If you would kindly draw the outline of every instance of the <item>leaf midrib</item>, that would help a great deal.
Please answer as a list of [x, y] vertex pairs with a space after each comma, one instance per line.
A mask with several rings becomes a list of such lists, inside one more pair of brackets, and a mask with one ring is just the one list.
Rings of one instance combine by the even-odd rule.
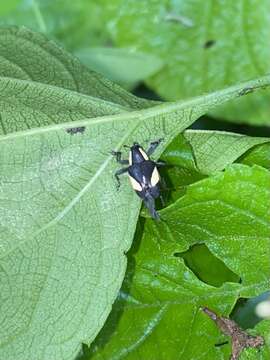
[[[36, 128], [29, 130], [13, 133], [0, 137], [0, 141], [4, 141], [51, 131], [55, 131], [61, 129], [65, 129], [69, 126], [73, 127], [89, 125], [100, 123], [110, 122], [114, 120], [126, 120], [137, 119], [137, 120], [132, 127], [119, 142], [114, 150], [118, 150], [136, 129], [139, 122], [155, 116], [169, 114], [185, 108], [192, 108], [192, 105], [209, 104], [211, 108], [211, 98], [218, 98], [214, 105], [227, 101], [231, 98], [234, 98], [234, 94], [244, 87], [253, 87], [254, 89], [270, 85], [270, 76], [265, 76], [258, 79], [249, 81], [244, 83], [231, 86], [224, 90], [220, 90], [209, 94], [193, 98], [188, 100], [171, 103], [166, 103], [149, 108], [137, 111], [133, 111], [128, 113], [124, 113], [71, 122], [52, 125], [42, 128]], [[56, 223], [66, 215], [80, 199], [91, 187], [97, 179], [104, 171], [112, 159], [112, 155], [108, 155], [104, 160], [95, 174], [84, 187], [65, 207], [57, 216], [32, 235], [21, 241], [18, 246], [33, 238]], [[162, 148], [176, 135], [171, 133], [161, 147]], [[2, 254], [5, 256], [13, 251], [15, 247]], [[182, 130], [185, 128], [187, 120], [182, 123]], [[181, 132], [181, 126], [178, 126], [177, 130]], [[218, 97], [225, 94], [227, 94], [220, 99]], [[85, 97], [89, 96], [83, 95]]]
[[[256, 90], [261, 88], [270, 86], [270, 74], [262, 77], [231, 86], [221, 90], [202, 95], [189, 99], [182, 100], [175, 102], [166, 102], [149, 108], [132, 111], [119, 105], [97, 98], [96, 98], [70, 90], [68, 90], [51, 85], [45, 85], [37, 82], [41, 86], [59, 89], [64, 92], [78, 95], [83, 98], [114, 106], [118, 109], [124, 111], [119, 114], [101, 116], [68, 122], [57, 124], [10, 133], [6, 135], [0, 136], [0, 141], [4, 141], [10, 139], [20, 137], [24, 137], [47, 132], [65, 129], [68, 127], [73, 127], [86, 126], [96, 124], [100, 124], [108, 122], [124, 120], [128, 121], [138, 117], [138, 120], [142, 120], [159, 115], [168, 115], [174, 112], [179, 111], [185, 108], [191, 108], [200, 105], [205, 105], [209, 103], [209, 109], [226, 102], [235, 98], [235, 93], [236, 93], [245, 88]], [[32, 82], [16, 79], [18, 82], [32, 84]], [[4, 78], [6, 79], [15, 80], [11, 78]], [[211, 103], [212, 99], [216, 100]], [[0, 76], [0, 83], [2, 78]]]

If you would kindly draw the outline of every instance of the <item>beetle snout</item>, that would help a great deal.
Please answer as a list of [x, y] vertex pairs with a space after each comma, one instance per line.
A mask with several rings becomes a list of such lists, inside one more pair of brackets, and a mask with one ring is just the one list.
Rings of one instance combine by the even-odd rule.
[[149, 190], [150, 193], [153, 198], [158, 198], [160, 196], [160, 192], [158, 186], [153, 186], [155, 187], [150, 187]]

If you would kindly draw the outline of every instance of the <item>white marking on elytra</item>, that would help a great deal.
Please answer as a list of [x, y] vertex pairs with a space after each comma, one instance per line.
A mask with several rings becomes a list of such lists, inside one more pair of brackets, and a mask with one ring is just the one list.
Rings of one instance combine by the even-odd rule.
[[160, 180], [159, 171], [158, 173], [157, 167], [154, 167], [154, 169], [151, 176], [151, 186], [153, 186], [157, 185], [157, 184]]
[[145, 160], [149, 160], [149, 158], [143, 149], [140, 147], [139, 150], [141, 154]]
[[140, 191], [138, 192], [142, 191], [142, 187], [139, 182], [136, 181], [133, 177], [129, 175], [129, 177], [132, 187], [135, 191]]
[[129, 154], [129, 165], [132, 165], [132, 151], [130, 151]]

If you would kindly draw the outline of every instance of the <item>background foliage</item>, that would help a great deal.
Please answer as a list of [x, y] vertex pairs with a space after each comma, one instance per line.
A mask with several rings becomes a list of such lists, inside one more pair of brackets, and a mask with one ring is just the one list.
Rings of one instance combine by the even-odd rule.
[[[174, 360], [179, 359], [229, 359], [230, 345], [214, 346], [228, 340], [200, 310], [200, 306], [208, 306], [220, 314], [233, 317], [245, 328], [254, 327], [253, 332], [265, 336], [266, 344], [260, 352], [253, 348], [243, 352], [241, 359], [269, 359], [269, 321], [255, 318], [253, 305], [269, 291], [270, 226], [269, 211], [270, 158], [269, 127], [269, 76], [253, 81], [269, 72], [270, 7], [268, 1], [200, 1], [77, 0], [73, 2], [46, 0], [14, 0], [0, 3], [0, 24], [25, 26], [40, 34], [24, 29], [0, 28], [1, 137], [0, 142], [1, 185], [0, 308], [0, 358], [13, 360], [108, 359]], [[109, 152], [137, 140], [145, 146], [159, 137], [165, 138], [155, 155], [169, 164], [162, 172], [166, 185], [163, 194], [165, 205], [159, 204], [162, 221], [156, 224], [143, 208], [138, 219], [140, 203], [123, 178], [121, 192], [116, 193], [113, 173], [118, 168]], [[73, 135], [65, 130], [79, 128]], [[67, 52], [47, 38], [66, 48]]]

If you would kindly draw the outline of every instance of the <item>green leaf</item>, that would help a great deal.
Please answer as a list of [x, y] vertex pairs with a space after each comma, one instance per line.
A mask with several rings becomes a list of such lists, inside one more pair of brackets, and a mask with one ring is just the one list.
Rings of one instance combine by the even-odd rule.
[[[173, 205], [161, 211], [162, 220], [159, 224], [151, 220], [146, 220], [144, 225], [139, 228], [132, 248], [129, 254], [128, 270], [117, 301], [108, 320], [91, 348], [86, 350], [82, 360], [142, 359], [165, 360], [190, 359], [221, 360], [229, 358], [230, 344], [215, 348], [215, 344], [225, 341], [224, 337], [210, 319], [206, 318], [199, 309], [200, 306], [208, 306], [224, 316], [229, 315], [238, 297], [253, 296], [268, 288], [270, 271], [269, 266], [269, 238], [270, 222], [266, 211], [269, 207], [269, 189], [270, 173], [264, 169], [257, 167], [252, 168], [242, 165], [233, 165], [224, 172], [189, 186], [186, 194]], [[193, 244], [206, 243], [212, 254], [223, 261], [229, 268], [241, 277], [242, 283], [226, 282], [218, 287], [211, 286], [199, 280], [193, 272], [187, 268], [179, 255]], [[209, 267], [209, 274], [219, 276], [216, 267]]]
[[1, 267], [0, 336], [0, 357], [6, 360], [73, 359], [80, 349], [82, 342], [90, 344], [105, 322], [122, 282], [126, 267], [126, 253], [132, 242], [140, 206], [140, 200], [124, 180], [120, 193], [115, 188], [114, 173], [117, 168], [110, 151], [121, 149], [122, 145], [137, 141], [145, 145], [152, 139], [165, 138], [155, 155], [156, 158], [175, 136], [211, 108], [237, 97], [247, 86], [256, 89], [270, 84], [269, 76], [185, 101], [166, 103], [148, 108], [151, 103], [138, 99], [102, 77], [86, 69], [76, 60], [42, 36], [23, 29], [1, 29], [0, 34], [1, 58], [0, 101], [2, 132], [8, 134], [0, 136], [0, 156], [1, 192], [0, 211], [1, 222], [0, 263]]
[[[159, 1], [152, 0], [143, 3], [135, 0], [127, 1], [122, 0], [112, 1], [104, 0], [103, 5], [108, 22], [107, 28], [110, 32], [118, 46], [130, 46], [138, 50], [158, 56], [163, 60], [165, 65], [159, 73], [146, 81], [162, 98], [169, 100], [181, 99], [222, 88], [233, 83], [268, 73], [270, 69], [270, 47], [266, 45], [270, 37], [270, 29], [269, 4], [267, 0], [263, 0], [259, 2], [244, 1], [216, 2], [209, 0], [203, 1], [199, 0], [187, 1], [177, 0], [169, 3], [165, 0]], [[216, 116], [237, 122], [248, 122], [254, 124], [269, 124], [269, 91], [261, 91], [225, 105], [213, 112]], [[253, 92], [248, 87], [243, 92]]]
[[[172, 141], [162, 154], [161, 158], [168, 166], [164, 169], [160, 170], [163, 178], [166, 185], [163, 197], [167, 205], [175, 201], [186, 192], [186, 186], [200, 180], [205, 177], [225, 168], [236, 160], [251, 165], [255, 164], [262, 165], [270, 165], [268, 144], [260, 145], [265, 147], [256, 149], [256, 144], [270, 142], [270, 138], [265, 138], [251, 137], [233, 133], [218, 131], [186, 130]], [[249, 148], [251, 154], [246, 156], [245, 155]]]
[[[171, 229], [173, 235], [182, 238], [191, 245], [197, 242], [205, 242], [209, 249], [229, 267], [232, 271], [241, 276], [242, 284], [248, 288], [244, 292], [247, 297], [259, 294], [258, 289], [262, 286], [261, 293], [268, 288], [264, 287], [270, 274], [269, 263], [269, 239], [270, 221], [268, 212], [269, 208], [269, 187], [270, 175], [268, 171], [263, 168], [256, 166], [251, 168], [240, 164], [230, 165], [226, 171], [196, 183], [188, 187], [186, 195], [169, 207], [161, 211], [161, 215]], [[184, 236], [183, 231], [186, 227], [191, 230]]]
[[162, 67], [163, 63], [158, 57], [144, 53], [131, 51], [130, 49], [124, 48], [117, 48], [99, 47], [97, 48], [88, 48], [79, 50], [76, 54], [84, 64], [88, 66], [89, 68], [98, 72], [110, 79], [118, 83], [126, 85], [134, 85], [138, 82], [141, 81], [157, 72]]
[[1, 2], [0, 7], [0, 16], [6, 15], [10, 12], [16, 8], [20, 1], [21, 0], [8, 0], [10, 1]]
[[173, 140], [167, 147], [163, 153], [161, 159], [167, 163], [171, 165], [189, 169], [192, 170], [197, 170], [194, 156], [192, 146], [183, 134], [179, 134], [179, 136], [175, 137]]
[[252, 148], [256, 145], [270, 142], [270, 138], [251, 137], [233, 133], [217, 131], [187, 130], [184, 134], [185, 137], [189, 142], [192, 147], [198, 170], [204, 174], [210, 174], [216, 171], [223, 170], [228, 165], [232, 163], [251, 148]]
[[224, 349], [216, 348], [214, 345], [219, 338], [217, 329], [208, 321], [199, 308], [202, 305], [208, 304], [226, 314], [230, 312], [236, 297], [240, 284], [224, 284], [220, 289], [210, 286], [200, 281], [185, 265], [181, 258], [174, 256], [175, 252], [185, 248], [185, 244], [181, 240], [170, 235], [170, 230], [156, 224], [151, 220], [147, 220], [144, 226], [142, 238], [137, 237], [129, 255], [127, 273], [117, 301], [109, 318], [93, 345], [80, 360], [113, 359], [144, 359], [155, 360], [198, 359], [223, 359]]
[[259, 145], [252, 148], [238, 160], [242, 162], [243, 163], [249, 165], [254, 165], [254, 164], [262, 166], [268, 169], [270, 169], [270, 144], [266, 142], [266, 144]]
[[[177, 199], [185, 194], [187, 186], [200, 180], [206, 177], [197, 171], [196, 171], [175, 166], [171, 167], [169, 166], [165, 169], [160, 169], [160, 173], [165, 185], [165, 189], [163, 189], [162, 197], [163, 197], [167, 206], [172, 203], [174, 203]], [[147, 218], [149, 215], [147, 212], [146, 214]]]
[[[26, 26], [34, 30], [43, 32], [45, 34], [56, 39], [66, 46], [70, 50], [76, 50], [84, 47], [93, 46], [99, 46], [107, 44], [111, 41], [109, 35], [106, 31], [105, 27], [104, 10], [101, 6], [93, 1], [83, 0], [77, 0], [74, 2], [68, 2], [65, 0], [20, 0], [17, 8], [10, 12], [0, 19], [0, 23], [6, 25]], [[9, 0], [1, 3], [10, 3], [16, 0]]]
[[[168, 205], [176, 200], [185, 193], [187, 185], [188, 185], [204, 178], [205, 176], [199, 173], [195, 163], [195, 160], [192, 148], [188, 141], [186, 139], [183, 134], [179, 134], [166, 148], [161, 156], [161, 160], [166, 163], [166, 167], [160, 169], [160, 173], [164, 183], [162, 196], [165, 203]], [[145, 216], [148, 216], [147, 212]]]

